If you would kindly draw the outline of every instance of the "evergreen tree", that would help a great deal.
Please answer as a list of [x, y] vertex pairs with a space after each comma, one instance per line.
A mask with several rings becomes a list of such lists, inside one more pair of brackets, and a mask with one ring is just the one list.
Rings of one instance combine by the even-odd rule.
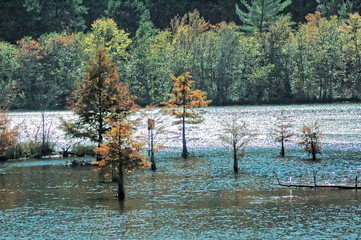
[[334, 15], [335, 15], [339, 16], [343, 18], [347, 18], [348, 14], [357, 12], [361, 10], [361, 2], [358, 0], [317, 0], [318, 5], [317, 8], [318, 11], [322, 12], [323, 16], [326, 17], [330, 17]]
[[254, 32], [256, 31], [261, 34], [268, 29], [269, 25], [274, 22], [278, 19], [280, 13], [288, 6], [292, 3], [292, 0], [286, 0], [282, 2], [279, 0], [253, 0], [249, 3], [245, 0], [240, 0], [247, 10], [247, 12], [242, 11], [236, 3], [236, 12], [240, 19], [243, 23], [242, 29], [247, 32]]
[[132, 36], [135, 36], [137, 30], [139, 26], [142, 16], [147, 9], [144, 4], [141, 0], [108, 0], [108, 8], [105, 12], [108, 17], [113, 19], [118, 24], [119, 28], [124, 30]]
[[23, 6], [27, 9], [25, 10], [32, 16], [27, 20], [31, 23], [29, 30], [32, 37], [37, 37], [43, 34], [55, 31], [60, 32], [64, 31], [69, 32], [74, 32], [83, 31], [85, 28], [85, 21], [83, 17], [87, 12], [87, 8], [83, 4], [83, 0], [24, 0]]

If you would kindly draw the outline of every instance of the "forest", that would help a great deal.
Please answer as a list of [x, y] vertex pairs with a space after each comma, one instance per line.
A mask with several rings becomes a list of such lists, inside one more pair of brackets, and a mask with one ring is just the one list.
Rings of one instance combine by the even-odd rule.
[[344, 101], [360, 101], [361, 63], [361, 18], [358, 12], [361, 7], [360, 1], [322, 0], [283, 1], [263, 0], [196, 1], [122, 0], [94, 1], [70, 0], [62, 1], [22, 0], [6, 1], [1, 1], [0, 40], [0, 106], [15, 110], [39, 110], [64, 109], [68, 107], [67, 99], [84, 77], [85, 68], [99, 47], [104, 47], [119, 71], [119, 81], [128, 84], [130, 93], [136, 96], [135, 102], [140, 105], [158, 104], [167, 100], [172, 87], [171, 75], [178, 76], [185, 72], [190, 72], [195, 88], [205, 92], [213, 105], [300, 103]]

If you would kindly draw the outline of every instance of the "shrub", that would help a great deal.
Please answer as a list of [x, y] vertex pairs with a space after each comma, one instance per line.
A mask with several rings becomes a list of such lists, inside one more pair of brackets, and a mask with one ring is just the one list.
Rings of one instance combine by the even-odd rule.
[[70, 152], [78, 156], [83, 156], [87, 155], [94, 156], [97, 154], [94, 151], [94, 149], [98, 146], [95, 144], [83, 144], [77, 143], [79, 144], [76, 144], [72, 147]]

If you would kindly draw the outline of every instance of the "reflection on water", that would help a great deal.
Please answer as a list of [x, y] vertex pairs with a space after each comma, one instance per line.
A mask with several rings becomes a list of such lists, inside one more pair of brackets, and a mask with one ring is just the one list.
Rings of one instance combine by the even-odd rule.
[[[312, 172], [317, 170], [317, 181], [321, 184], [333, 183], [351, 185], [356, 175], [361, 176], [360, 156], [358, 149], [360, 145], [360, 112], [359, 105], [329, 105], [323, 116], [322, 110], [314, 106], [303, 107], [294, 105], [294, 115], [315, 114], [325, 125], [327, 143], [321, 161], [315, 162], [309, 161], [304, 153], [291, 144], [287, 159], [277, 158], [278, 150], [266, 136], [266, 129], [260, 128], [261, 138], [248, 152], [245, 158], [240, 164], [241, 170], [237, 176], [233, 173], [231, 157], [216, 140], [214, 130], [210, 129], [203, 143], [194, 143], [193, 149], [197, 154], [185, 162], [172, 149], [157, 155], [158, 171], [154, 173], [148, 170], [137, 171], [125, 176], [127, 200], [121, 205], [115, 196], [116, 186], [112, 184], [100, 184], [98, 174], [90, 167], [69, 168], [62, 165], [66, 160], [48, 160], [0, 163], [0, 239], [36, 238], [49, 239], [61, 238], [70, 239], [199, 239], [298, 239], [302, 238], [313, 239], [335, 238], [354, 239], [361, 237], [361, 232], [359, 228], [361, 205], [361, 191], [347, 190], [282, 188], [277, 185], [272, 171], [276, 171], [284, 182], [290, 181], [304, 183], [312, 182]], [[271, 107], [247, 107], [245, 112], [267, 127], [267, 115], [263, 115], [263, 123], [260, 113], [276, 111]], [[229, 114], [237, 108], [216, 108]], [[339, 124], [337, 129], [330, 127], [333, 120]], [[352, 110], [346, 112], [346, 107]]]

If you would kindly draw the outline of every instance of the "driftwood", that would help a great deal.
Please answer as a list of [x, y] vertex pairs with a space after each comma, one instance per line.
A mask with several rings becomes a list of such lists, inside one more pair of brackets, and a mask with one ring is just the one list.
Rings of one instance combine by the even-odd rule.
[[285, 183], [281, 183], [278, 176], [275, 171], [273, 171], [276, 177], [278, 184], [278, 185], [286, 187], [312, 188], [328, 188], [347, 189], [361, 189], [361, 186], [358, 186], [357, 182], [358, 178], [356, 175], [355, 180], [355, 184], [354, 186], [340, 185], [318, 185], [316, 179], [316, 173], [313, 174], [314, 181], [313, 185], [296, 184], [292, 184], [291, 181], [289, 184]]

